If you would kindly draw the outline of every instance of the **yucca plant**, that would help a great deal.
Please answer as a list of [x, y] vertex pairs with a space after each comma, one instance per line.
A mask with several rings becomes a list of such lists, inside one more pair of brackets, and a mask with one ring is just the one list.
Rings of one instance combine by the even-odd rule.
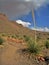
[[30, 39], [27, 44], [29, 52], [32, 53], [36, 54], [40, 53], [41, 49], [42, 48], [38, 45], [40, 44], [38, 44], [33, 41], [31, 40], [33, 39]]

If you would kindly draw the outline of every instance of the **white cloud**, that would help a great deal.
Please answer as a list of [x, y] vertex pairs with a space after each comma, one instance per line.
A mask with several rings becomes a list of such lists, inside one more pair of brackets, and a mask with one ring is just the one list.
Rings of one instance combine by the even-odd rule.
[[45, 32], [49, 32], [49, 28], [45, 27], [43, 28], [37, 27], [39, 28], [30, 28], [33, 30], [41, 31]]
[[[32, 30], [40, 31], [45, 32], [49, 32], [49, 28], [45, 27], [43, 28], [39, 27], [33, 28], [35, 27], [31, 27]], [[29, 27], [28, 28], [30, 27], [28, 26], [32, 24], [30, 22], [26, 22], [21, 20], [16, 20], [16, 23], [21, 24], [25, 27]]]
[[44, 31], [45, 31], [49, 32], [49, 28], [45, 27]]
[[32, 24], [29, 22], [25, 22], [21, 20], [16, 20], [16, 23], [21, 24], [25, 27], [30, 27], [28, 26]]

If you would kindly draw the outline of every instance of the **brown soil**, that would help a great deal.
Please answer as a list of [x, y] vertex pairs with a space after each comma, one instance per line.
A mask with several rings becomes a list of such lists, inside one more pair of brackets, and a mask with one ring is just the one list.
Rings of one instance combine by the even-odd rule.
[[[2, 44], [4, 45], [0, 45], [0, 65], [46, 65], [45, 62], [40, 62], [42, 61], [39, 62], [33, 55], [29, 53], [25, 50], [26, 46], [26, 44], [24, 42], [23, 44], [17, 43], [14, 42], [14, 43], [7, 41]], [[44, 50], [44, 52], [45, 52], [45, 51]]]

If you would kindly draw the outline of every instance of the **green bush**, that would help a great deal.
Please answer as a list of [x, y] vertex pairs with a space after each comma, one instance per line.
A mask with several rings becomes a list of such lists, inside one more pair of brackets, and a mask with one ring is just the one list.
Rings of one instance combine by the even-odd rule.
[[27, 43], [27, 47], [29, 48], [27, 48], [30, 53], [38, 54], [41, 50], [41, 46], [40, 48], [39, 44], [35, 43], [31, 37], [24, 35], [24, 38]]
[[1, 46], [3, 42], [4, 42], [2, 38], [0, 36], [0, 44]]
[[6, 33], [2, 33], [2, 36], [7, 36], [7, 34]]
[[13, 35], [11, 37], [16, 39], [16, 37], [17, 36]]
[[32, 41], [32, 40], [31, 38], [28, 42], [28, 49], [30, 53], [38, 54], [41, 50], [41, 47], [36, 43]]
[[49, 42], [48, 39], [45, 43], [45, 46], [48, 50], [49, 46]]
[[25, 35], [24, 34], [24, 38], [27, 43], [30, 39], [30, 37]]

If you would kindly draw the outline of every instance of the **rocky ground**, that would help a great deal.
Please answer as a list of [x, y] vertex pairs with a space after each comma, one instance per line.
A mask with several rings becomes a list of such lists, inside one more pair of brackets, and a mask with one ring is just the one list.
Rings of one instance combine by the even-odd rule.
[[46, 65], [46, 63], [41, 61], [39, 61], [36, 59], [35, 58], [32, 54], [28, 54], [28, 53], [29, 52], [25, 51], [24, 47], [25, 49], [25, 43], [21, 44], [20, 43], [16, 44], [18, 43], [5, 42], [4, 43], [3, 45], [0, 45], [0, 65]]

